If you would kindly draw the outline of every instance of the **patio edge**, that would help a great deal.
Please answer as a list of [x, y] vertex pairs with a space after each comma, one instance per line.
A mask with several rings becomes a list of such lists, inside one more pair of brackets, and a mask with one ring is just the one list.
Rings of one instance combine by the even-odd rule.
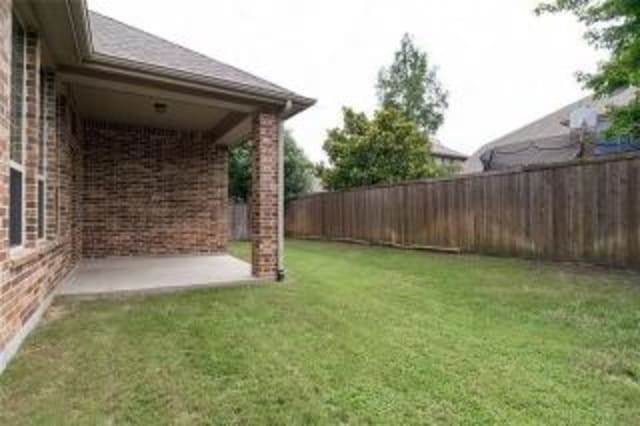
[[256, 287], [266, 284], [273, 283], [275, 279], [269, 278], [255, 278], [239, 281], [233, 281], [206, 283], [196, 283], [192, 284], [152, 288], [138, 289], [122, 289], [113, 291], [87, 292], [57, 294], [55, 298], [56, 302], [88, 301], [97, 300], [119, 299], [138, 296], [147, 296], [171, 294], [196, 290], [231, 288]]

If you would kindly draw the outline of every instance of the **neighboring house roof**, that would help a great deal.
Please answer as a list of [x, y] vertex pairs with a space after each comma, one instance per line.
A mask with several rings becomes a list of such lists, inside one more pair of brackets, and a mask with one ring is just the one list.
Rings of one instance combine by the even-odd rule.
[[528, 142], [504, 145], [485, 151], [480, 158], [485, 170], [505, 170], [514, 167], [530, 164], [542, 164], [554, 162], [570, 161], [578, 157], [582, 148], [580, 142], [572, 142], [568, 134], [566, 135], [554, 136], [542, 139], [538, 139]]
[[212, 79], [224, 84], [262, 94], [273, 95], [285, 98], [292, 98], [303, 103], [314, 103], [312, 99], [303, 97], [289, 90], [234, 67], [184, 47], [178, 45], [151, 34], [95, 12], [88, 11], [90, 31], [93, 54], [113, 58], [144, 65], [181, 72], [190, 75]]
[[[475, 152], [465, 163], [463, 167], [463, 173], [483, 172], [484, 168], [480, 157], [487, 152], [498, 147], [506, 147], [505, 151], [524, 150], [522, 155], [526, 155], [526, 147], [529, 146], [528, 151], [532, 152], [532, 147], [536, 144], [548, 150], [554, 147], [561, 148], [567, 146], [570, 130], [567, 124], [571, 112], [582, 106], [588, 105], [594, 107], [601, 114], [605, 114], [608, 106], [621, 106], [629, 104], [638, 92], [637, 88], [629, 88], [617, 92], [609, 97], [601, 98], [587, 97], [564, 107], [523, 127], [485, 145]], [[539, 159], [544, 157], [547, 161], [554, 161], [552, 152], [548, 152], [538, 159], [538, 153], [529, 159], [531, 165]]]
[[464, 154], [450, 148], [436, 141], [431, 144], [431, 152], [433, 156], [444, 158], [464, 161], [469, 157]]

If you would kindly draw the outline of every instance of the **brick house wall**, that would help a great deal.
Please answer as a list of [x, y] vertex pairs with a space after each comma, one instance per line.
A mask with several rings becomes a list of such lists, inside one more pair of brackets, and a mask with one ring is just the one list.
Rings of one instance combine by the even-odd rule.
[[[10, 125], [12, 4], [11, 0], [0, 0], [0, 164], [0, 212], [3, 226], [0, 226], [0, 372], [26, 334], [35, 324], [52, 299], [53, 292], [74, 268], [80, 255], [80, 249], [74, 242], [81, 238], [77, 228], [69, 225], [79, 220], [80, 210], [72, 207], [80, 205], [80, 192], [75, 190], [76, 179], [81, 176], [80, 135], [70, 137], [65, 117], [70, 115], [63, 103], [56, 101], [55, 76], [47, 72], [45, 80], [41, 82], [40, 71], [42, 49], [37, 34], [29, 33], [27, 37], [26, 96], [25, 107], [26, 111], [24, 147], [25, 156], [24, 165], [25, 228], [23, 248], [17, 252], [9, 251], [8, 224], [8, 198], [9, 145]], [[41, 127], [46, 132], [47, 182], [47, 201], [45, 238], [37, 239], [37, 212], [38, 206], [36, 174], [38, 165], [39, 147], [38, 143]], [[40, 92], [39, 87], [42, 83], [47, 85], [46, 111], [40, 112]], [[46, 126], [40, 127], [41, 120], [46, 121]], [[67, 228], [61, 227], [61, 223], [67, 223]]]
[[46, 229], [57, 231], [58, 237], [70, 243], [70, 254], [75, 264], [82, 258], [83, 235], [82, 228], [82, 217], [83, 213], [82, 202], [82, 183], [84, 175], [83, 170], [83, 136], [81, 127], [72, 123], [79, 123], [80, 119], [77, 110], [63, 93], [57, 99], [57, 113], [55, 129], [56, 138], [60, 142], [48, 151], [50, 155], [49, 159], [51, 162], [51, 156], [55, 156], [54, 162], [49, 164], [49, 175], [53, 174], [56, 178], [48, 180], [54, 184], [53, 204], [47, 210], [48, 217], [53, 220]]
[[[10, 89], [11, 75], [10, 71], [11, 55], [11, 36], [12, 32], [11, 1], [7, 0], [0, 0], [0, 165], [0, 193], [4, 195], [0, 197], [0, 210], [3, 224], [7, 223], [9, 201], [7, 195], [9, 190], [8, 185], [8, 175], [10, 124]], [[10, 277], [8, 257], [9, 241], [7, 225], [2, 225], [0, 230], [0, 353], [1, 353], [9, 340], [15, 332], [13, 322], [13, 317], [9, 319], [8, 304], [10, 300], [6, 293], [10, 290], [7, 284]], [[0, 355], [0, 369], [2, 363]]]
[[212, 253], [224, 251], [227, 245], [227, 151], [225, 147], [217, 146], [204, 134], [199, 132], [159, 129], [120, 124], [85, 121], [83, 213], [83, 253], [86, 257]]
[[[60, 196], [59, 221], [68, 224], [66, 228], [62, 226], [59, 233], [47, 232], [46, 240], [35, 242], [33, 248], [27, 248], [23, 254], [8, 256], [2, 264], [3, 278], [0, 289], [0, 372], [4, 364], [3, 359], [10, 356], [11, 341], [31, 326], [51, 301], [53, 293], [77, 264], [81, 254], [77, 241], [81, 240], [80, 228], [71, 225], [79, 222], [80, 209], [72, 207], [80, 203], [79, 191], [74, 190], [73, 179], [80, 174], [82, 164], [79, 152], [79, 140], [70, 136], [66, 131], [61, 130], [55, 139], [48, 139], [48, 149], [55, 152], [56, 145], [60, 146], [59, 155], [49, 155], [55, 158], [59, 172], [59, 180], [52, 172], [48, 177], [48, 186], [56, 187]], [[57, 210], [52, 206], [47, 211], [49, 217], [53, 217]]]
[[[2, 216], [2, 222], [5, 223], [8, 212], [8, 197], [4, 194], [8, 194], [8, 175], [10, 124], [10, 99], [11, 65], [12, 4], [11, 0], [0, 0], [0, 165], [0, 193], [4, 195], [0, 197], [0, 213]], [[5, 265], [8, 257], [8, 247], [9, 247], [7, 226], [4, 225], [0, 227], [0, 261], [1, 269], [0, 282], [6, 282], [6, 269]], [[2, 324], [0, 321], [0, 349], [2, 346]], [[0, 291], [0, 307], [2, 305]]]

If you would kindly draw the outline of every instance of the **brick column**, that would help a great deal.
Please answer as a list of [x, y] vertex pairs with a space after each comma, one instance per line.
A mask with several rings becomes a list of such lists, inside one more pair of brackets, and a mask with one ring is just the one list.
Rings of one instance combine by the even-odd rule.
[[55, 74], [49, 70], [45, 74], [45, 81], [41, 84], [46, 84], [45, 89], [45, 107], [46, 133], [46, 173], [47, 177], [46, 184], [46, 238], [49, 240], [56, 240], [58, 233], [57, 198], [58, 160], [58, 136], [56, 112], [57, 108], [55, 84]]
[[278, 138], [278, 118], [274, 112], [259, 112], [253, 115], [251, 135], [252, 146], [251, 185], [251, 203], [250, 207], [251, 221], [252, 256], [252, 275], [261, 278], [275, 278], [277, 274], [278, 247], [277, 218], [277, 201], [278, 196], [277, 185], [277, 169], [278, 154], [277, 150]]
[[25, 212], [25, 247], [30, 248], [35, 247], [37, 238], [37, 174], [40, 128], [39, 100], [40, 92], [39, 88], [40, 80], [40, 44], [38, 35], [34, 33], [27, 33], [26, 41], [27, 45], [26, 52], [26, 136], [24, 148], [25, 185], [24, 194], [26, 207]]

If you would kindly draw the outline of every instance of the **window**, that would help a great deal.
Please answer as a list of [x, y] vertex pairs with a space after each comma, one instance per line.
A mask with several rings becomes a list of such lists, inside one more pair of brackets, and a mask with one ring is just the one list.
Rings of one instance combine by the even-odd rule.
[[9, 233], [10, 245], [14, 247], [22, 245], [23, 241], [24, 227], [23, 217], [24, 209], [24, 198], [23, 194], [24, 180], [23, 149], [25, 113], [24, 108], [25, 86], [25, 64], [26, 48], [25, 31], [18, 20], [14, 15], [12, 29], [11, 84], [11, 112], [10, 135], [10, 165], [9, 194], [10, 198], [9, 219]]
[[39, 111], [40, 115], [39, 120], [38, 158], [37, 179], [37, 239], [43, 239], [45, 235], [46, 205], [46, 161], [47, 129], [48, 101], [47, 103], [48, 85], [47, 74], [43, 69], [40, 74], [40, 106]]
[[47, 116], [46, 111], [47, 105], [46, 101], [47, 91], [46, 73], [43, 69], [40, 74], [40, 83], [39, 90], [40, 88], [39, 99], [39, 128], [38, 151], [39, 154], [38, 159], [38, 175], [43, 175], [45, 170], [45, 160], [46, 138], [46, 120]]
[[10, 241], [11, 246], [18, 246], [22, 244], [22, 237], [23, 229], [22, 216], [23, 207], [22, 203], [23, 195], [22, 191], [23, 185], [23, 179], [22, 172], [11, 166], [10, 171]]
[[45, 195], [45, 185], [44, 180], [39, 178], [37, 185], [38, 206], [37, 217], [38, 221], [37, 232], [39, 240], [44, 238], [45, 222], [45, 202], [46, 204]]

